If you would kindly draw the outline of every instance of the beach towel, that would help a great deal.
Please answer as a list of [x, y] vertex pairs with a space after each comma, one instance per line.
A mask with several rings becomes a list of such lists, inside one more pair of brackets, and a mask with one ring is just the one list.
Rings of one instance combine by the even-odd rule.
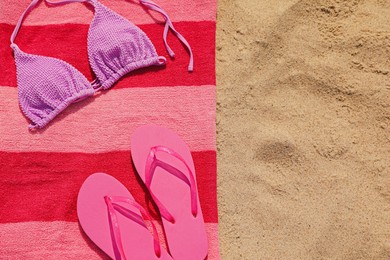
[[[175, 27], [190, 42], [194, 55], [194, 70], [191, 74], [187, 70], [189, 56], [185, 48], [176, 37], [169, 35], [168, 40], [176, 55], [174, 59], [170, 59], [163, 43], [163, 19], [159, 14], [147, 11], [137, 1], [123, 0], [100, 0], [107, 6], [137, 25], [144, 30], [155, 46], [159, 54], [167, 57], [166, 67], [151, 67], [135, 71], [124, 77], [108, 91], [104, 91], [92, 98], [73, 104], [61, 113], [44, 129], [33, 132], [28, 130], [29, 121], [20, 111], [17, 96], [16, 69], [9, 41], [10, 36], [19, 17], [29, 4], [29, 0], [16, 1], [0, 0], [0, 221], [0, 259], [107, 259], [106, 255], [90, 241], [78, 224], [76, 208], [77, 195], [83, 181], [94, 172], [104, 172], [115, 177], [126, 186], [138, 202], [150, 211], [158, 223], [158, 214], [136, 173], [131, 160], [130, 147], [131, 134], [139, 126], [152, 123], [170, 128], [180, 135], [190, 147], [197, 172], [199, 194], [209, 241], [209, 259], [219, 259], [218, 238], [218, 219], [216, 185], [216, 169], [215, 106], [216, 102], [215, 55], [216, 0], [182, 1], [157, 0], [158, 4], [164, 8], [170, 16]], [[58, 58], [68, 62], [79, 70], [92, 82], [93, 76], [88, 63], [87, 48], [87, 33], [93, 14], [92, 8], [80, 3], [51, 7], [42, 2], [30, 14], [24, 22], [16, 41], [19, 47], [26, 52]]]

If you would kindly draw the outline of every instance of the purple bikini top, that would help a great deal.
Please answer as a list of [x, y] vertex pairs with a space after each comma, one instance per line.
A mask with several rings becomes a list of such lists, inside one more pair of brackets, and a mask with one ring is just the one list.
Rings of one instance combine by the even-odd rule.
[[[139, 28], [126, 19], [95, 0], [66, 0], [59, 2], [52, 2], [45, 0], [47, 4], [60, 5], [75, 2], [84, 2], [90, 4], [94, 7], [94, 17], [91, 23], [88, 34], [88, 51], [89, 63], [96, 77], [93, 82], [89, 82], [85, 76], [70, 64], [62, 60], [50, 57], [30, 54], [22, 51], [14, 42], [16, 36], [26, 15], [41, 1], [33, 0], [20, 18], [10, 38], [11, 44], [14, 54], [17, 71], [18, 95], [21, 110], [32, 122], [28, 128], [32, 129], [43, 128], [57, 115], [71, 104], [93, 95], [98, 91], [108, 89], [124, 75], [137, 69], [154, 65], [164, 65], [166, 58], [158, 55], [154, 46], [146, 34]], [[188, 70], [193, 71], [193, 57], [190, 45], [182, 35], [176, 31], [167, 14], [161, 7], [151, 1], [145, 0], [140, 0], [141, 4], [150, 9], [161, 13], [165, 19], [165, 26], [163, 35], [164, 43], [169, 54], [172, 58], [174, 54], [167, 42], [167, 35], [170, 28], [188, 50], [190, 55]]]

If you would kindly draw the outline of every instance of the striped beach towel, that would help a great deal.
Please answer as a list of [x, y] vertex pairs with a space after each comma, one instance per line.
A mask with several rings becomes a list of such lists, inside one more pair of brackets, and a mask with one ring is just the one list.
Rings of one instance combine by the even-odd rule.
[[[92, 173], [103, 172], [110, 174], [123, 183], [143, 206], [151, 210], [158, 222], [158, 214], [149, 204], [143, 188], [134, 171], [130, 153], [130, 137], [136, 128], [149, 122], [171, 128], [183, 138], [191, 149], [196, 168], [201, 202], [209, 240], [209, 259], [219, 259], [218, 240], [218, 221], [216, 187], [215, 102], [215, 46], [216, 0], [179, 1], [161, 0], [157, 1], [170, 15], [176, 29], [184, 35], [193, 49], [195, 65], [193, 73], [187, 73], [188, 53], [175, 37], [169, 36], [168, 40], [176, 55], [174, 60], [168, 59], [166, 67], [145, 68], [131, 73], [119, 81], [112, 89], [97, 96], [72, 105], [55, 118], [45, 129], [35, 132], [28, 132], [28, 120], [21, 114], [17, 97], [16, 70], [9, 42], [10, 35], [19, 17], [29, 4], [29, 0], [0, 0], [0, 202], [0, 259], [107, 259], [106, 255], [96, 247], [82, 231], [77, 221], [76, 206], [77, 195], [83, 181]], [[21, 49], [30, 53], [60, 58], [74, 66], [92, 81], [93, 76], [88, 64], [87, 47], [87, 33], [94, 11], [79, 2], [58, 7], [49, 7], [43, 2], [29, 14], [15, 40]], [[168, 57], [162, 39], [163, 25], [155, 20], [163, 20], [158, 14], [146, 12], [136, 1], [124, 0], [101, 0], [101, 2], [139, 26], [149, 37], [160, 54]]]

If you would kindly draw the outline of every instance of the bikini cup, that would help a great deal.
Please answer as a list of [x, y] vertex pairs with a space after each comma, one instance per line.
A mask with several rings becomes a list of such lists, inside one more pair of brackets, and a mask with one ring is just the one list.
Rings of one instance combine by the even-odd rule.
[[[91, 4], [94, 8], [95, 13], [88, 32], [88, 56], [90, 65], [96, 77], [93, 82], [89, 82], [86, 77], [70, 64], [60, 59], [26, 53], [19, 48], [14, 42], [15, 38], [26, 15], [41, 1], [33, 0], [19, 20], [11, 37], [11, 48], [13, 49], [17, 70], [18, 96], [21, 109], [26, 116], [31, 120], [30, 129], [42, 128], [48, 124], [51, 120], [72, 103], [79, 101], [93, 95], [102, 89], [108, 89], [124, 75], [137, 69], [155, 65], [164, 65], [166, 58], [158, 55], [154, 46], [145, 33], [139, 28], [124, 18], [95, 0], [67, 0], [59, 2], [52, 2], [45, 0], [47, 4], [60, 5], [75, 2], [83, 2]], [[175, 30], [167, 14], [155, 3], [145, 0], [139, 0], [142, 5], [163, 15], [166, 21], [163, 36], [165, 45], [170, 56], [175, 56], [168, 44], [166, 39], [169, 29], [180, 39], [190, 52], [189, 72], [193, 70], [193, 58], [190, 46], [183, 36]]]

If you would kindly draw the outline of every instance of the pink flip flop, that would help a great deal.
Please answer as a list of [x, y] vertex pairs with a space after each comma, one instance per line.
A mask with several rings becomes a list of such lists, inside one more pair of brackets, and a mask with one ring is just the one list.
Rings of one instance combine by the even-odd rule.
[[189, 260], [195, 259], [202, 260], [206, 258], [208, 253], [208, 245], [202, 212], [200, 205], [197, 188], [194, 164], [189, 148], [179, 136], [170, 130], [163, 127], [151, 125], [139, 127], [133, 134], [131, 142], [131, 151], [134, 164], [139, 175], [145, 184], [158, 208], [160, 212], [169, 250], [173, 258], [180, 260], [182, 259]]
[[[104, 173], [95, 173], [87, 178], [79, 191], [77, 203], [77, 212], [80, 224], [83, 229], [90, 239], [109, 256], [113, 259], [166, 259], [173, 260], [167, 251], [160, 245], [156, 229], [148, 214], [134, 199], [128, 190], [117, 180], [111, 176]], [[148, 229], [144, 218], [150, 221], [153, 232], [153, 236]]]

